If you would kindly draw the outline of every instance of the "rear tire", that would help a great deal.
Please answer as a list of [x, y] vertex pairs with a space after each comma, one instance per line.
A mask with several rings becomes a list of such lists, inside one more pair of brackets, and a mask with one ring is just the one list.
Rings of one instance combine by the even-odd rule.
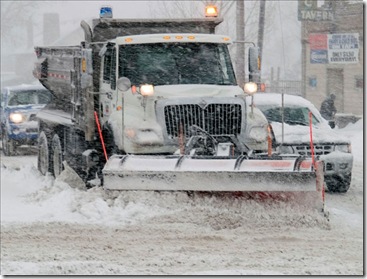
[[55, 134], [52, 140], [52, 172], [55, 178], [57, 178], [63, 170], [63, 163], [62, 165], [63, 160], [63, 156], [61, 142], [59, 136], [56, 134]]
[[38, 158], [37, 165], [38, 169], [42, 175], [46, 175], [50, 170], [50, 160], [49, 151], [48, 140], [46, 135], [43, 131], [39, 134], [38, 141]]
[[8, 134], [5, 130], [2, 139], [2, 144], [3, 152], [5, 156], [13, 156], [15, 153], [15, 144], [13, 140], [11, 138], [10, 140]]
[[349, 190], [351, 182], [351, 173], [348, 174], [342, 177], [340, 176], [332, 176], [326, 179], [326, 181], [327, 187], [330, 192], [341, 193], [345, 193]]

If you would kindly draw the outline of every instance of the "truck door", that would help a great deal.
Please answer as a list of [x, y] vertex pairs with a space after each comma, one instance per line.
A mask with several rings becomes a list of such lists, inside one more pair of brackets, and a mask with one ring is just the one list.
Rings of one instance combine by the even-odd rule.
[[100, 89], [100, 94], [101, 92], [99, 107], [101, 124], [103, 125], [107, 120], [111, 113], [116, 110], [116, 103], [117, 99], [116, 90], [116, 48], [114, 44], [107, 44], [107, 48], [105, 53], [101, 60], [102, 60], [101, 66]]

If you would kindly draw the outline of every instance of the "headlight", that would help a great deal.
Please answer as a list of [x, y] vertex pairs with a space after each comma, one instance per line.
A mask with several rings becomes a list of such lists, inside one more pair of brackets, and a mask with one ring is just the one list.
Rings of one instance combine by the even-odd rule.
[[253, 94], [257, 92], [257, 84], [253, 82], [249, 82], [245, 84], [244, 89], [245, 93], [249, 94]]
[[254, 127], [250, 130], [249, 137], [251, 138], [258, 142], [262, 142], [267, 140], [268, 133], [267, 128], [267, 126], [264, 127], [260, 126], [256, 126], [258, 127]]
[[144, 84], [146, 85], [141, 85], [140, 88], [140, 94], [144, 96], [152, 96], [154, 93], [154, 89], [153, 85], [149, 84]]
[[14, 123], [20, 123], [24, 121], [24, 117], [25, 118], [23, 114], [19, 113], [11, 113], [9, 116], [10, 121]]
[[338, 151], [347, 153], [351, 153], [351, 145], [344, 144], [342, 145], [335, 145], [335, 151]]

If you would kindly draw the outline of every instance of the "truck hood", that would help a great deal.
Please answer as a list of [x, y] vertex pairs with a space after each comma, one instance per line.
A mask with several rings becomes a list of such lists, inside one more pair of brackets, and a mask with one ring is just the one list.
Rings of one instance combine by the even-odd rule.
[[154, 88], [155, 92], [155, 96], [163, 96], [166, 98], [174, 98], [183, 97], [187, 98], [194, 97], [234, 97], [238, 95], [244, 95], [244, 93], [239, 86], [229, 85], [200, 85], [194, 84], [196, 85], [169, 85], [157, 86]]
[[[293, 145], [305, 144], [309, 145], [310, 141], [310, 126], [293, 125], [289, 125], [285, 123], [284, 126], [284, 144], [289, 145]], [[331, 129], [332, 128], [321, 126], [313, 126], [312, 132], [314, 144], [349, 144], [350, 140], [346, 138], [341, 136]], [[282, 143], [282, 124], [278, 122], [271, 122], [274, 134], [277, 143]]]

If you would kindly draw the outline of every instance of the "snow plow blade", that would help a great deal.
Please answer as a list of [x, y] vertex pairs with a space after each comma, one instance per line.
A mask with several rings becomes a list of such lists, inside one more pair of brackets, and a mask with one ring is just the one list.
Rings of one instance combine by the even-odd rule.
[[[226, 159], [183, 156], [162, 156], [114, 155], [108, 161], [103, 170], [104, 188], [111, 190], [142, 190], [165, 191], [197, 191], [250, 192], [280, 193], [285, 192], [298, 192], [309, 193], [322, 205], [323, 175], [318, 175], [319, 179], [316, 178], [317, 174], [313, 168], [311, 160], [304, 159], [300, 157], [288, 159], [250, 159], [243, 157], [235, 159]], [[322, 174], [322, 167], [317, 167]]]

